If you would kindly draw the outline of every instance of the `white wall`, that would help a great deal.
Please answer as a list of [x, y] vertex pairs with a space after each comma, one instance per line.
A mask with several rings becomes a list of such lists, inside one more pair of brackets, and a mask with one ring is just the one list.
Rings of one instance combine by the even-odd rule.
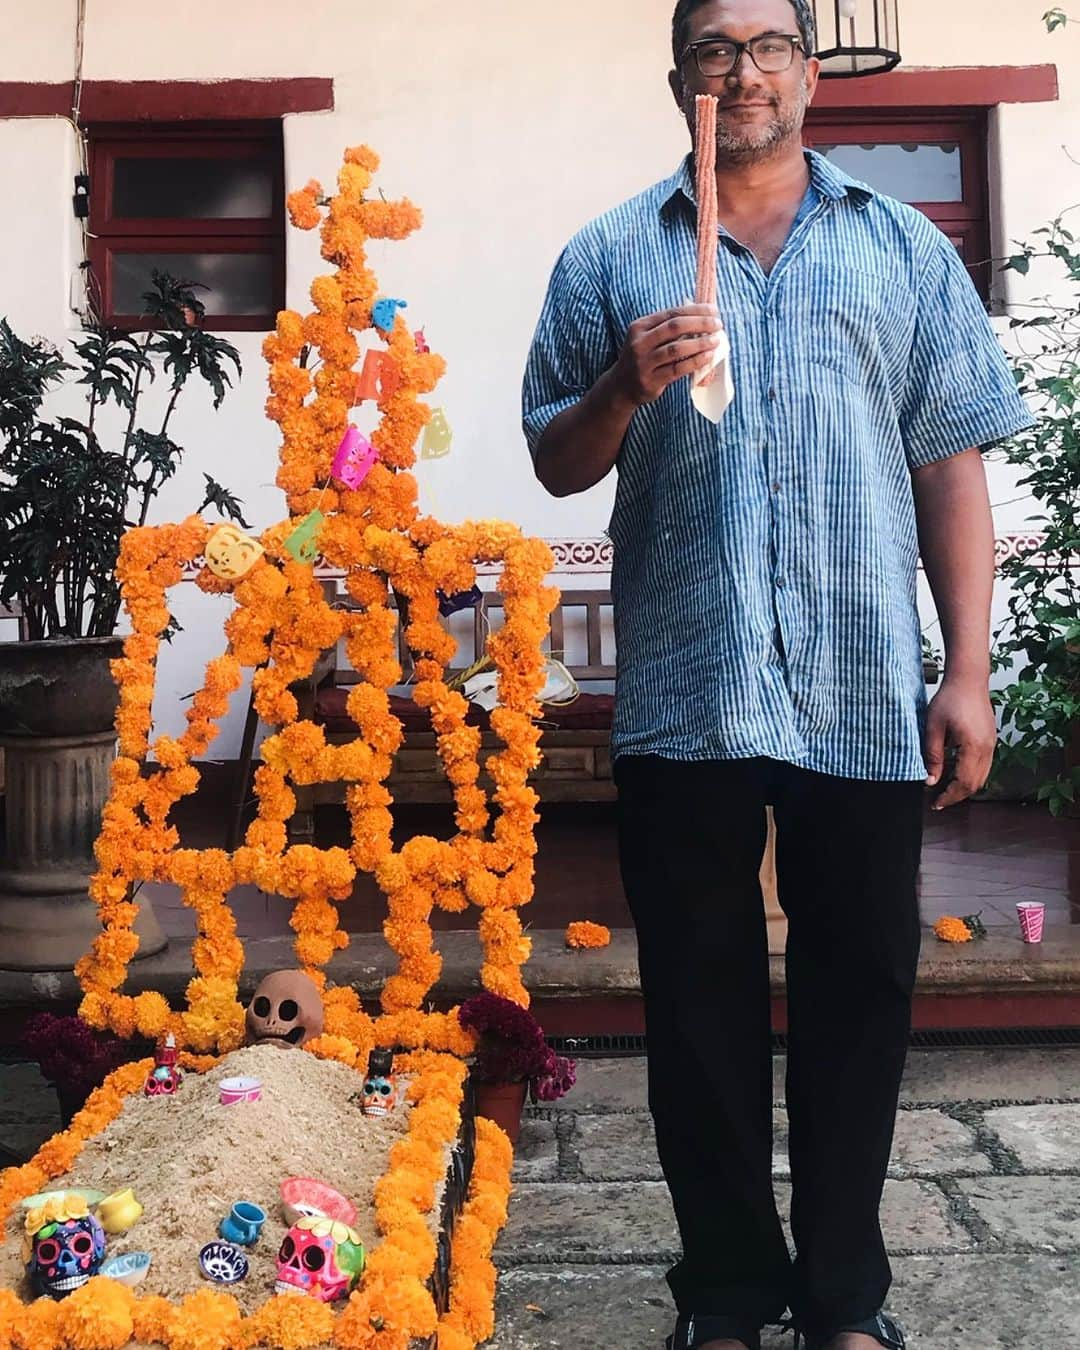
[[[549, 500], [533, 479], [517, 424], [520, 372], [552, 262], [567, 237], [590, 216], [671, 171], [685, 147], [685, 128], [667, 93], [669, 4], [660, 0], [552, 0], [539, 7], [475, 0], [467, 5], [403, 0], [390, 5], [324, 0], [299, 6], [279, 0], [192, 0], [170, 10], [125, 0], [89, 0], [83, 74], [86, 79], [194, 79], [325, 75], [335, 79], [335, 111], [285, 120], [286, 181], [294, 188], [313, 176], [332, 183], [344, 145], [367, 141], [384, 159], [379, 181], [388, 196], [409, 195], [425, 208], [425, 229], [405, 244], [376, 244], [371, 253], [385, 292], [409, 298], [408, 316], [450, 361], [439, 395], [457, 435], [451, 457], [418, 465], [425, 504], [448, 520], [499, 514], [547, 536], [597, 536], [607, 523], [612, 483], [567, 501]], [[1059, 63], [1063, 99], [1055, 104], [1003, 107], [994, 119], [999, 238], [1018, 238], [1080, 197], [1080, 170], [1061, 147], [1080, 123], [1080, 29], [1048, 36], [1040, 20], [1046, 0], [955, 0], [944, 13], [935, 0], [900, 0], [907, 65]], [[70, 207], [75, 133], [62, 119], [0, 120], [0, 173], [17, 207], [5, 213], [5, 247], [0, 253], [0, 307], [18, 330], [62, 340], [76, 330], [67, 300], [80, 246]], [[204, 467], [240, 494], [252, 521], [261, 527], [283, 514], [275, 487], [276, 429], [261, 416], [265, 387], [259, 335], [235, 334], [246, 377], [216, 415], [201, 393], [190, 397], [173, 426], [188, 455], [181, 475], [163, 492], [152, 519], [175, 519], [199, 504]], [[76, 3], [58, 0], [34, 7], [3, 0], [0, 80], [62, 81], [71, 78]], [[179, 697], [197, 687], [200, 665], [220, 647], [224, 601], [207, 599], [187, 585], [172, 600], [186, 631], [163, 660], [155, 715], [161, 731], [182, 725]], [[316, 237], [289, 230], [288, 303], [306, 310], [306, 285], [320, 269]], [[998, 511], [998, 534], [1022, 528], [1029, 508], [1017, 503]], [[243, 709], [237, 709], [217, 747], [222, 757], [234, 754]], [[1010, 474], [990, 466], [995, 501], [1013, 496]]]

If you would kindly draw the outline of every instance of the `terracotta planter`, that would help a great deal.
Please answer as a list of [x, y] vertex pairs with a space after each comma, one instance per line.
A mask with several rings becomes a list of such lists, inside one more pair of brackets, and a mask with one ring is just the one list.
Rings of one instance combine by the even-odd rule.
[[[69, 970], [101, 931], [95, 906], [88, 896], [89, 880], [96, 867], [93, 849], [110, 789], [116, 738], [112, 728], [119, 695], [108, 662], [121, 654], [123, 639], [114, 637], [0, 644], [0, 745], [5, 761], [5, 830], [0, 856], [0, 968], [28, 970]], [[165, 947], [165, 938], [147, 902], [143, 900], [135, 927], [140, 940], [137, 956], [149, 955]]]
[[503, 1129], [509, 1137], [512, 1144], [516, 1145], [520, 1134], [521, 1116], [528, 1086], [525, 1082], [496, 1084], [475, 1082], [475, 1113], [493, 1121]]

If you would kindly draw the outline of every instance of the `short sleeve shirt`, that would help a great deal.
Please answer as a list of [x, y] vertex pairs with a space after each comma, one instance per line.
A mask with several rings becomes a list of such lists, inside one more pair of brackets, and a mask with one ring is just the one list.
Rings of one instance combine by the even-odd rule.
[[[918, 545], [911, 472], [972, 447], [986, 447], [1032, 424], [975, 288], [952, 244], [925, 215], [849, 178], [823, 157], [807, 151], [811, 190], [771, 273], [720, 227], [717, 303], [731, 342], [735, 400], [717, 426], [695, 412], [684, 379], [635, 413], [617, 460], [618, 486], [608, 532], [615, 548], [612, 579], [618, 666], [612, 752], [694, 760], [767, 756], [840, 777], [912, 781], [926, 776], [921, 744], [927, 705], [916, 589]], [[578, 402], [616, 358], [633, 320], [688, 301], [694, 294], [696, 211], [690, 159], [673, 176], [589, 224], [570, 241], [556, 264], [527, 364], [522, 419], [531, 451], [554, 416]]]

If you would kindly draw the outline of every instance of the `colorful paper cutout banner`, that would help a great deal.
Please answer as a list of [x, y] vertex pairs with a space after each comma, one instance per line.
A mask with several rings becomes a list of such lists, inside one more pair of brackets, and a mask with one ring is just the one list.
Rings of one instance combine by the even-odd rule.
[[375, 400], [391, 397], [400, 386], [401, 378], [396, 364], [388, 354], [371, 348], [365, 355], [362, 369], [356, 381], [354, 396], [354, 403], [358, 405], [366, 400]]
[[355, 489], [362, 484], [378, 459], [378, 451], [356, 427], [349, 425], [336, 453], [331, 468], [332, 476], [348, 488]]
[[388, 297], [377, 299], [372, 310], [372, 322], [375, 327], [385, 332], [389, 332], [393, 329], [398, 309], [407, 307], [407, 302], [403, 299]]
[[247, 574], [264, 553], [264, 547], [255, 539], [229, 524], [223, 524], [216, 527], [208, 538], [204, 551], [207, 567], [214, 575], [224, 580], [238, 580]]
[[317, 536], [325, 517], [321, 511], [316, 509], [303, 518], [297, 527], [285, 540], [285, 548], [295, 560], [304, 563], [314, 563], [319, 553]]
[[452, 441], [452, 432], [444, 411], [442, 408], [433, 410], [431, 417], [424, 430], [421, 448], [421, 459], [441, 458], [449, 453]]

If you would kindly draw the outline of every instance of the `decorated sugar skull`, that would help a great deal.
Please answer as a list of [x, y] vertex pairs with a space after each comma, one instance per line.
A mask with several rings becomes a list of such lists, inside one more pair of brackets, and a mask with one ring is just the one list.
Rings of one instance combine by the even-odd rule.
[[174, 1036], [170, 1033], [164, 1043], [159, 1047], [155, 1056], [155, 1064], [144, 1086], [144, 1095], [153, 1097], [174, 1095], [182, 1082], [182, 1071], [177, 1064], [178, 1054]]
[[400, 1099], [400, 1087], [393, 1073], [392, 1051], [375, 1049], [370, 1054], [362, 1092], [362, 1113], [369, 1116], [386, 1116], [397, 1107]]
[[311, 978], [299, 970], [273, 972], [258, 985], [246, 1013], [247, 1044], [271, 1044], [284, 1048], [301, 1045], [323, 1033], [323, 1010], [321, 993]]
[[338, 1221], [320, 1216], [305, 1216], [288, 1230], [279, 1249], [275, 1293], [296, 1292], [305, 1294], [324, 1302], [331, 1302], [347, 1297], [357, 1283], [364, 1268], [365, 1254], [359, 1234], [352, 1228]]
[[88, 1210], [84, 1196], [69, 1192], [28, 1213], [24, 1227], [30, 1248], [27, 1270], [36, 1293], [60, 1299], [80, 1287], [99, 1271], [104, 1257], [106, 1240], [102, 1225]]
[[244, 576], [265, 552], [261, 544], [232, 525], [223, 524], [215, 527], [207, 540], [204, 553], [208, 568], [215, 575], [224, 580], [235, 580]]

